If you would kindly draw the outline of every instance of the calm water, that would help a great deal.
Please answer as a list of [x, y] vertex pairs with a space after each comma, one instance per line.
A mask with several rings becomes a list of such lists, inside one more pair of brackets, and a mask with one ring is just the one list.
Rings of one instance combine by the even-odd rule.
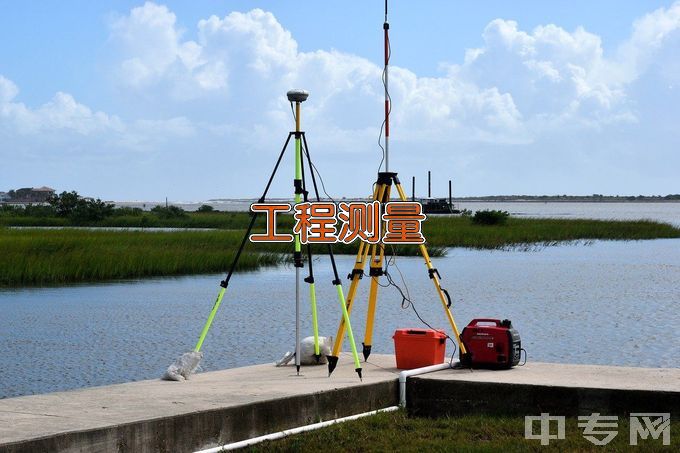
[[[519, 330], [530, 360], [655, 367], [679, 367], [680, 359], [680, 239], [630, 242], [596, 242], [592, 244], [549, 247], [534, 252], [451, 249], [447, 257], [434, 260], [454, 300], [453, 313], [461, 327], [474, 317], [510, 318]], [[0, 398], [158, 377], [177, 355], [192, 348], [216, 294], [221, 274], [45, 289], [0, 290], [0, 355], [4, 367], [0, 377]], [[294, 346], [294, 268], [282, 267], [236, 275], [204, 346], [204, 370], [211, 370], [274, 361]], [[398, 258], [398, 262], [420, 314], [435, 327], [449, 327], [420, 258]], [[398, 294], [393, 288], [381, 290], [373, 349], [376, 353], [393, 353], [392, 334], [396, 328], [421, 326], [412, 311], [401, 309]], [[316, 263], [320, 327], [322, 335], [334, 335], [340, 312], [325, 259]], [[352, 321], [359, 344], [363, 338], [368, 280], [364, 278]], [[306, 334], [311, 334], [308, 305], [305, 298], [303, 324]], [[351, 268], [352, 257], [339, 257], [342, 276]]]

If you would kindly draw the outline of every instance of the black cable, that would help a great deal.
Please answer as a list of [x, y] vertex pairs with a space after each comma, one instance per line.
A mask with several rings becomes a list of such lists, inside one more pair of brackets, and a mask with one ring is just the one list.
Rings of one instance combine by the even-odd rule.
[[[392, 247], [392, 253], [390, 257], [386, 262], [384, 273], [387, 279], [388, 283], [387, 285], [379, 285], [385, 287], [394, 286], [399, 292], [402, 298], [401, 305], [401, 309], [407, 309], [410, 307], [413, 311], [418, 319], [426, 326], [432, 330], [438, 331], [421, 317], [417, 310], [413, 301], [411, 300], [409, 291], [403, 275], [396, 261], [396, 252], [393, 245]], [[400, 286], [395, 283], [389, 271], [390, 265], [393, 265], [397, 270], [399, 274], [406, 293], [402, 290]], [[449, 335], [444, 332], [444, 334], [448, 340], [450, 340], [453, 346], [453, 352], [451, 355], [450, 366], [453, 366], [453, 361], [458, 349], [458, 345]], [[384, 248], [383, 244], [379, 245]]]
[[316, 180], [314, 176], [314, 172], [318, 176], [321, 184], [322, 190], [329, 200], [335, 204], [337, 204], [333, 197], [328, 194], [325, 187], [324, 181], [319, 171], [315, 165], [311, 160], [307, 143], [305, 135], [302, 135], [305, 155], [306, 154], [309, 165], [313, 171], [310, 171], [312, 178], [318, 202], [320, 200], [316, 184]]

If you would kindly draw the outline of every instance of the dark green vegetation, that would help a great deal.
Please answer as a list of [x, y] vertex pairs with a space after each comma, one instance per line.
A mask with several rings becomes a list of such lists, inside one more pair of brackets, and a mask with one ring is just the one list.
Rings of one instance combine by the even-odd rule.
[[634, 196], [593, 194], [588, 196], [577, 195], [498, 195], [475, 197], [458, 197], [453, 200], [458, 201], [483, 201], [502, 202], [506, 201], [511, 202], [515, 201], [522, 202], [530, 202], [534, 201], [539, 202], [613, 202], [617, 203], [632, 202], [671, 202], [680, 201], [680, 194], [656, 195], [640, 195]]
[[[0, 210], [0, 286], [23, 286], [216, 272], [222, 272], [228, 269], [250, 219], [247, 213], [223, 212], [207, 212], [187, 213], [176, 207], [158, 207], [149, 212], [127, 208], [115, 209], [113, 215], [98, 221], [86, 220], [74, 216], [36, 215], [34, 211], [50, 207], [36, 206], [17, 211]], [[479, 225], [465, 217], [431, 217], [423, 224], [431, 256], [442, 256], [445, 247], [466, 247], [487, 249], [551, 245], [564, 241], [607, 239], [632, 240], [662, 238], [680, 238], [680, 228], [651, 221], [616, 221], [507, 218], [505, 224]], [[274, 265], [290, 259], [290, 244], [249, 244], [240, 263], [240, 270], [256, 269], [264, 265]], [[2, 225], [36, 226], [161, 227], [190, 228], [216, 228], [216, 231], [146, 232], [142, 231], [103, 231], [64, 229], [51, 230], [2, 228]], [[394, 247], [399, 255], [416, 255], [419, 251], [415, 245]], [[355, 243], [349, 246], [335, 246], [336, 253], [355, 253], [358, 247]], [[282, 216], [279, 229], [291, 229], [292, 216]], [[264, 218], [258, 218], [256, 231], [263, 231]], [[315, 246], [316, 253], [325, 253], [326, 247]]]
[[[15, 230], [0, 228], [0, 286], [24, 286], [156, 276], [220, 272], [228, 268], [242, 236], [241, 231], [188, 232], [156, 233], [151, 232], [97, 231], [65, 229], [61, 230]], [[263, 252], [243, 254], [239, 262], [238, 270], [254, 270], [261, 266], [279, 264], [283, 259], [283, 255]]]
[[479, 225], [505, 225], [510, 214], [506, 211], [496, 210], [482, 210], [476, 212], [471, 218], [472, 223]]
[[484, 452], [527, 451], [625, 451], [631, 450], [649, 452], [664, 451], [676, 451], [680, 440], [678, 425], [672, 421], [670, 446], [663, 447], [661, 439], [655, 440], [651, 438], [640, 440], [637, 447], [629, 446], [629, 426], [627, 417], [619, 417], [618, 434], [606, 447], [596, 446], [584, 438], [575, 418], [567, 418], [565, 440], [551, 440], [549, 446], [541, 446], [540, 440], [524, 440], [524, 417], [471, 416], [433, 419], [407, 417], [402, 410], [364, 418], [258, 445], [246, 450], [253, 452], [276, 451], [316, 452], [320, 451], [339, 452], [363, 452], [367, 451], [384, 452], [395, 451], [442, 452], [461, 451]]
[[668, 238], [680, 238], [680, 229], [671, 225], [648, 220], [626, 221], [576, 219], [546, 219], [508, 218], [504, 225], [477, 225], [465, 218], [439, 217], [431, 217], [424, 223], [424, 231], [429, 244], [436, 246], [451, 247], [464, 247], [486, 249], [493, 249], [534, 245], [545, 246], [567, 241], [594, 240], [634, 240]]
[[[165, 232], [119, 231], [76, 229], [9, 229], [0, 227], [0, 287], [32, 286], [157, 276], [183, 275], [216, 272], [226, 272], [230, 266], [244, 234], [243, 230], [187, 231]], [[292, 259], [291, 244], [254, 244], [248, 243], [239, 261], [237, 270], [255, 270], [263, 266], [279, 264]], [[334, 248], [337, 253], [355, 253], [357, 248], [353, 245]], [[397, 247], [397, 253], [402, 255], [417, 253], [415, 247]], [[444, 249], [435, 247], [431, 252], [433, 256], [441, 256]], [[325, 248], [315, 247], [317, 253], [325, 252]]]

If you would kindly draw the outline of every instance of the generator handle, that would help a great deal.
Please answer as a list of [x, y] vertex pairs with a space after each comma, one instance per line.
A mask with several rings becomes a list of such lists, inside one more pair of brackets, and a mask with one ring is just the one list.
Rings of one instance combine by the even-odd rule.
[[482, 322], [489, 323], [493, 323], [497, 326], [501, 326], [501, 320], [497, 319], [485, 318], [476, 318], [478, 319], [473, 319], [469, 324], [470, 326], [474, 326]]

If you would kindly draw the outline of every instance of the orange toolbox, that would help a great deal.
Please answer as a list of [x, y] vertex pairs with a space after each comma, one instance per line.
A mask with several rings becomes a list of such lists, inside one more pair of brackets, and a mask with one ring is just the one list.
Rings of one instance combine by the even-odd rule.
[[395, 345], [396, 364], [398, 369], [411, 369], [444, 363], [447, 335], [442, 331], [429, 329], [413, 328], [408, 329], [400, 329], [396, 330], [393, 337]]

